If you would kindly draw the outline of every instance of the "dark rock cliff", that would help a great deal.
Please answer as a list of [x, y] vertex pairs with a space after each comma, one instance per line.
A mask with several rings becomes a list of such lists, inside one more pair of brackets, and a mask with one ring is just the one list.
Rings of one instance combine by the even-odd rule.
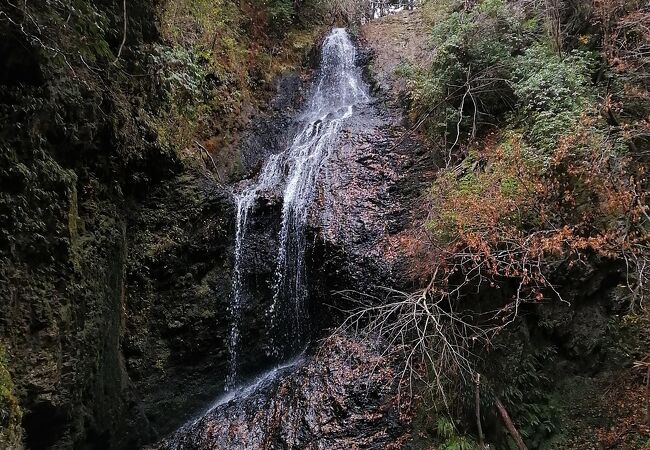
[[[123, 36], [122, 1], [78, 2], [73, 6], [61, 1], [0, 5], [0, 274], [0, 447], [10, 449], [130, 449], [154, 440], [181, 423], [187, 414], [202, 406], [221, 390], [224, 371], [233, 223], [231, 197], [211, 173], [210, 155], [188, 155], [161, 142], [160, 110], [169, 107], [152, 54], [157, 54], [152, 45], [163, 45], [157, 23], [160, 5], [146, 0], [128, 2], [128, 36], [119, 61], [115, 59]], [[273, 95], [275, 84], [260, 85], [260, 97]], [[274, 107], [279, 116], [292, 100], [280, 99]], [[258, 155], [242, 161], [244, 170], [253, 170]], [[300, 83], [295, 75], [280, 83]], [[297, 53], [295, 66], [300, 67], [302, 55]], [[261, 130], [270, 140], [274, 130]], [[228, 117], [214, 118], [231, 124]]]
[[[1, 134], [0, 171], [0, 234], [0, 298], [0, 345], [4, 351], [22, 413], [24, 445], [31, 449], [84, 447], [111, 448], [125, 445], [132, 433], [139, 434], [141, 415], [131, 407], [136, 403], [129, 383], [120, 349], [125, 299], [125, 267], [128, 251], [126, 199], [145, 185], [173, 174], [179, 164], [175, 157], [150, 142], [150, 129], [132, 113], [133, 104], [119, 86], [123, 78], [114, 74], [99, 78], [91, 69], [69, 61], [60, 41], [51, 49], [34, 32], [55, 28], [60, 18], [55, 5], [44, 5], [24, 14], [13, 7], [2, 5], [2, 73], [0, 107]], [[156, 37], [155, 25], [144, 25], [133, 31], [133, 38], [144, 43]], [[84, 27], [84, 16], [70, 16], [69, 27]], [[136, 22], [151, 12], [144, 3], [133, 18]], [[6, 442], [6, 448], [21, 448], [22, 443]], [[113, 11], [113, 5], [103, 5], [106, 15]], [[89, 65], [98, 62], [87, 54]], [[14, 24], [23, 21], [22, 29]]]
[[[128, 374], [141, 398], [143, 409], [157, 435], [168, 433], [210, 402], [224, 389], [229, 357], [227, 343], [231, 320], [229, 309], [231, 293], [235, 211], [231, 191], [204, 174], [186, 171], [154, 188], [144, 201], [134, 204], [130, 211], [129, 229], [132, 237], [127, 265], [126, 308], [125, 332], [122, 344]], [[265, 308], [270, 298], [274, 256], [278, 230], [268, 225], [279, 223], [280, 210], [277, 205], [260, 203], [250, 228], [261, 236], [246, 242], [246, 254], [252, 256], [244, 261], [250, 279], [244, 281], [251, 289], [242, 330], [242, 368], [244, 376], [256, 373], [271, 362], [267, 349]], [[302, 83], [297, 73], [289, 73], [278, 79], [272, 108], [257, 117], [241, 137], [242, 173], [255, 173], [259, 168], [261, 159], [286, 144], [294, 109], [300, 102]]]

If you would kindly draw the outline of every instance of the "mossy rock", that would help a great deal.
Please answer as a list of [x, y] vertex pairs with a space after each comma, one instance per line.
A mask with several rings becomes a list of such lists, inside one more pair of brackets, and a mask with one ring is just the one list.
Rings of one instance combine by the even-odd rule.
[[19, 403], [14, 391], [14, 385], [8, 367], [7, 357], [4, 350], [0, 345], [0, 447], [8, 449], [22, 449], [22, 430], [21, 426], [22, 414]]

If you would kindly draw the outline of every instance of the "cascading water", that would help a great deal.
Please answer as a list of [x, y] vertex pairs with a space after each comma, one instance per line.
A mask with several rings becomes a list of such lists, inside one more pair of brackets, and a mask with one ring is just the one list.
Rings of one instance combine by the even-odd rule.
[[321, 63], [320, 75], [307, 109], [302, 116], [304, 127], [296, 136], [287, 151], [288, 175], [283, 197], [282, 224], [280, 233], [274, 296], [270, 312], [272, 320], [280, 319], [294, 325], [286, 328], [284, 341], [291, 344], [289, 350], [294, 352], [302, 345], [308, 323], [305, 311], [306, 290], [305, 281], [305, 226], [310, 206], [313, 202], [317, 183], [321, 169], [334, 150], [337, 136], [344, 121], [353, 114], [353, 107], [369, 100], [358, 69], [355, 64], [356, 50], [345, 29], [334, 29], [324, 42]]
[[257, 198], [258, 193], [271, 188], [280, 182], [282, 175], [280, 171], [281, 167], [278, 161], [281, 155], [275, 154], [270, 157], [264, 167], [257, 182], [247, 187], [235, 197], [236, 203], [236, 224], [235, 247], [235, 257], [232, 282], [233, 294], [230, 305], [231, 325], [228, 346], [230, 355], [229, 370], [225, 386], [227, 390], [233, 387], [237, 379], [238, 358], [237, 354], [239, 345], [242, 295], [242, 271], [241, 267], [242, 245], [245, 238], [249, 211]]
[[232, 323], [229, 341], [230, 367], [226, 388], [232, 388], [237, 380], [239, 335], [243, 295], [241, 259], [249, 214], [259, 195], [265, 191], [283, 187], [283, 204], [272, 303], [268, 312], [272, 333], [273, 350], [277, 356], [287, 356], [303, 347], [308, 328], [308, 320], [306, 312], [305, 229], [310, 207], [313, 203], [322, 166], [334, 151], [338, 134], [345, 120], [353, 115], [354, 107], [367, 102], [368, 96], [359, 69], [355, 64], [356, 50], [345, 29], [335, 28], [328, 36], [323, 43], [320, 72], [311, 96], [305, 109], [299, 117], [299, 131], [290, 144], [283, 152], [271, 156], [266, 162], [258, 179], [235, 196], [237, 206], [235, 256], [231, 310]]
[[[298, 354], [305, 349], [309, 320], [307, 316], [307, 295], [305, 257], [308, 217], [327, 219], [317, 214], [310, 214], [321, 187], [327, 204], [328, 174], [324, 172], [325, 164], [336, 149], [337, 139], [347, 120], [353, 117], [357, 108], [368, 102], [369, 97], [359, 69], [355, 66], [356, 50], [345, 29], [333, 29], [323, 43], [320, 70], [305, 108], [297, 119], [297, 132], [288, 147], [267, 159], [257, 179], [248, 183], [235, 194], [236, 214], [236, 235], [230, 311], [232, 323], [228, 342], [230, 357], [226, 388], [227, 392], [199, 417], [187, 423], [175, 433], [160, 443], [160, 450], [192, 450], [200, 448], [286, 448], [269, 443], [267, 431], [279, 427], [285, 418], [276, 417], [277, 410], [290, 415], [302, 410], [293, 403], [276, 403], [272, 396], [289, 385], [300, 391], [305, 383], [281, 385], [289, 371], [297, 373], [303, 365], [303, 356]], [[268, 315], [274, 358], [282, 363], [260, 375], [251, 382], [238, 384], [240, 334], [244, 306], [246, 302], [245, 261], [250, 255], [244, 252], [254, 246], [248, 234], [254, 207], [262, 196], [282, 192], [281, 223], [275, 224], [279, 229], [278, 246]], [[293, 416], [294, 428], [281, 429], [281, 436], [298, 441], [305, 436], [292, 435], [301, 423], [309, 428], [317, 425], [319, 414], [312, 414], [308, 418]], [[313, 378], [307, 361], [304, 376], [323, 384], [328, 376]], [[324, 417], [330, 417], [332, 406], [324, 408]], [[318, 408], [314, 401], [309, 407]], [[279, 409], [266, 411], [272, 406]]]

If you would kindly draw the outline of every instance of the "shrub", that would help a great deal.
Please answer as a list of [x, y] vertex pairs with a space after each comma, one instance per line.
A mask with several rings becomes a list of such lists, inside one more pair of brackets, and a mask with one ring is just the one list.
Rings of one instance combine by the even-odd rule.
[[[476, 360], [472, 352], [482, 346], [492, 346], [493, 338], [518, 319], [522, 304], [561, 299], [571, 289], [561, 284], [573, 275], [588, 277], [591, 268], [624, 267], [632, 296], [640, 305], [647, 290], [649, 261], [646, 169], [650, 131], [647, 77], [647, 27], [642, 27], [650, 13], [639, 1], [592, 2], [599, 21], [585, 22], [585, 15], [592, 10], [560, 2], [431, 0], [425, 14], [431, 22], [432, 62], [428, 67], [399, 66], [399, 75], [406, 78], [414, 129], [425, 130], [424, 143], [446, 155], [446, 165], [432, 182], [426, 227], [401, 238], [414, 260], [413, 275], [425, 284], [415, 293], [392, 292], [376, 306], [362, 303], [352, 316], [352, 323], [372, 335], [377, 332], [405, 347], [406, 372], [439, 395], [447, 409], [469, 384]], [[537, 366], [551, 357], [543, 353], [531, 359], [516, 358], [524, 374], [506, 373], [513, 390], [496, 392], [522, 421], [521, 431], [536, 446], [554, 432], [553, 410], [542, 389], [529, 389], [549, 384]], [[566, 36], [577, 29], [584, 35]], [[596, 41], [603, 38], [604, 50]], [[601, 67], [604, 60], [612, 67]]]
[[444, 450], [472, 450], [477, 449], [477, 444], [465, 436], [459, 435], [453, 422], [451, 419], [445, 416], [441, 416], [437, 421], [436, 426], [436, 431], [440, 444], [439, 449]]
[[515, 59], [514, 70], [514, 91], [518, 98], [519, 105], [523, 113], [545, 112], [556, 113], [573, 110], [582, 111], [590, 97], [589, 93], [590, 81], [589, 77], [592, 66], [590, 59], [591, 55], [580, 52], [573, 52], [569, 57], [562, 57], [553, 52], [545, 45], [536, 44], [526, 50], [524, 54]]
[[590, 76], [594, 66], [594, 55], [582, 52], [574, 52], [566, 57], [562, 57], [551, 51], [549, 46], [537, 44], [527, 49], [524, 54], [515, 58], [513, 87], [517, 100], [517, 113], [520, 123], [528, 128], [527, 136], [529, 141], [542, 151], [551, 151], [560, 136], [574, 127], [587, 107], [593, 100]]
[[151, 120], [160, 142], [167, 147], [178, 151], [182, 156], [198, 159], [198, 153], [208, 152], [218, 169], [230, 174], [237, 170], [237, 159], [234, 155], [237, 131], [243, 129], [255, 107], [262, 103], [271, 92], [269, 82], [280, 72], [295, 68], [300, 64], [320, 29], [312, 23], [307, 31], [295, 29], [302, 2], [283, 0], [236, 2], [229, 0], [164, 0], [161, 17], [161, 34], [166, 42], [153, 45], [152, 51], [148, 51], [150, 75], [156, 82], [150, 95], [164, 104], [152, 114]]
[[488, 143], [473, 152], [457, 167], [445, 170], [434, 183], [433, 195], [436, 200], [430, 213], [429, 228], [435, 241], [446, 245], [444, 265], [457, 273], [481, 273], [480, 277], [493, 283], [513, 280], [518, 287], [513, 301], [539, 300], [555, 292], [550, 281], [559, 267], [568, 268], [594, 255], [604, 258], [625, 259], [632, 265], [634, 258], [644, 258], [647, 235], [644, 229], [645, 194], [641, 184], [642, 172], [636, 173], [619, 142], [605, 133], [596, 119], [584, 116], [574, 128], [567, 130], [549, 156], [542, 159], [534, 148], [528, 147], [520, 133], [505, 133], [498, 142]]
[[496, 123], [501, 116], [512, 108], [514, 100], [510, 79], [517, 52], [531, 38], [530, 25], [525, 20], [524, 12], [511, 6], [502, 0], [490, 0], [479, 3], [475, 8], [451, 12], [443, 18], [439, 18], [432, 29], [432, 45], [435, 50], [431, 67], [412, 71], [413, 75], [408, 82], [413, 119], [422, 122], [428, 136], [435, 141], [437, 136], [443, 136], [446, 147], [455, 148], [463, 137], [473, 138], [487, 126]]

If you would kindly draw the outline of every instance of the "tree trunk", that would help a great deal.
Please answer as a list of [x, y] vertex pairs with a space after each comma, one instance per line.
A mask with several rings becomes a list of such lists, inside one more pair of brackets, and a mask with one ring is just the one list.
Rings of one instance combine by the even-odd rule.
[[485, 450], [484, 436], [482, 428], [481, 420], [480, 407], [480, 374], [477, 373], [476, 379], [475, 390], [475, 409], [477, 429], [479, 441], [479, 450]]
[[647, 373], [646, 384], [646, 402], [647, 416], [646, 418], [647, 426], [650, 427], [650, 360], [648, 363]]
[[495, 403], [500, 417], [517, 446], [519, 450], [528, 450], [520, 434], [517, 430], [512, 421], [507, 411], [501, 401], [497, 398]]

